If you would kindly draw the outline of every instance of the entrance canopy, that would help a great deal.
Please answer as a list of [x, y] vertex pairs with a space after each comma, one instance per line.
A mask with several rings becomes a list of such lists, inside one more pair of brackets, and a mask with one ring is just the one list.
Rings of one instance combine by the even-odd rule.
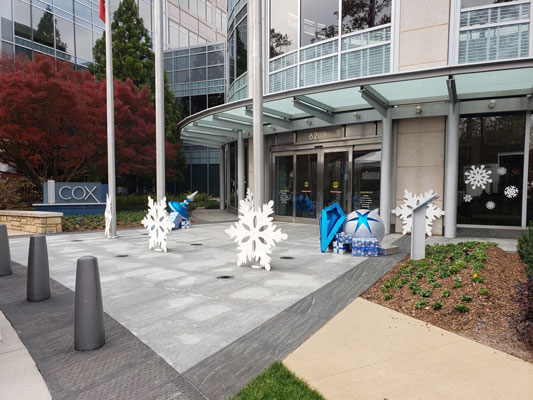
[[[337, 125], [351, 124], [379, 120], [390, 113], [391, 119], [398, 119], [448, 115], [448, 102], [460, 102], [460, 114], [469, 114], [489, 112], [524, 111], [533, 110], [533, 58], [518, 60], [446, 67], [427, 70], [396, 73], [342, 81], [324, 85], [302, 88], [264, 96], [263, 111], [264, 135]], [[240, 134], [244, 138], [252, 136], [252, 99], [247, 99], [204, 110], [183, 120], [178, 126], [181, 131], [182, 140], [186, 143], [217, 147], [238, 139]]]

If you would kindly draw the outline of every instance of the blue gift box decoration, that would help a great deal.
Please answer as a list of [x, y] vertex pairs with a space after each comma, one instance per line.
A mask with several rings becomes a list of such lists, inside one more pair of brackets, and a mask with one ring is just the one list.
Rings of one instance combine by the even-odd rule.
[[352, 241], [352, 256], [374, 257], [378, 257], [379, 248], [379, 244], [376, 238], [353, 238]]
[[375, 238], [353, 238], [352, 241], [352, 247], [374, 248], [378, 249], [379, 245], [378, 240]]
[[171, 212], [168, 217], [169, 221], [173, 224], [173, 230], [178, 229], [181, 227], [181, 223], [183, 219], [183, 218], [179, 213], [175, 212]]
[[189, 220], [182, 220], [181, 223], [181, 228], [184, 229], [189, 229], [191, 227], [190, 222]]
[[337, 232], [335, 236], [335, 240], [339, 242], [347, 244], [351, 246], [352, 244], [352, 236], [344, 232]]
[[346, 246], [346, 244], [341, 242], [335, 241], [333, 243], [333, 253], [336, 254], [345, 254], [347, 249]]

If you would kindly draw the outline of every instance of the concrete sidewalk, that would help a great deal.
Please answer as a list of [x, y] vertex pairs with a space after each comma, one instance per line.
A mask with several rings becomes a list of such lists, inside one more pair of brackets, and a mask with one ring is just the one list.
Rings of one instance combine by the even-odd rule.
[[340, 399], [387, 399], [391, 400], [406, 399], [485, 399], [531, 399], [533, 391], [533, 365], [515, 357], [373, 303], [357, 298], [285, 359], [285, 365], [324, 395], [327, 400]]
[[32, 358], [19, 338], [16, 332], [11, 325], [2, 312], [0, 312], [0, 320], [1, 334], [3, 339], [0, 345], [0, 400], [47, 400], [52, 398], [43, 379]]

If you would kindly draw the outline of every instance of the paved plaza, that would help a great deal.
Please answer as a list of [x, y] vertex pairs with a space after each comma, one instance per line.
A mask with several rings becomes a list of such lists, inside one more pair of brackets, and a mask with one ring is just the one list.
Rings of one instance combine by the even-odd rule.
[[[272, 271], [236, 265], [236, 245], [224, 231], [231, 223], [195, 224], [192, 229], [173, 231], [168, 238], [168, 253], [148, 251], [148, 239], [143, 229], [119, 231], [119, 237], [113, 240], [104, 239], [103, 232], [54, 235], [47, 237], [51, 277], [74, 291], [75, 285], [76, 259], [84, 255], [98, 256], [105, 311], [148, 345], [178, 371], [185, 371], [229, 344], [360, 263], [366, 258], [320, 254], [317, 225], [277, 223], [289, 238], [273, 249]], [[12, 260], [23, 265], [27, 263], [29, 241], [27, 237], [17, 237], [10, 240]], [[391, 235], [386, 241], [396, 240], [400, 235]]]

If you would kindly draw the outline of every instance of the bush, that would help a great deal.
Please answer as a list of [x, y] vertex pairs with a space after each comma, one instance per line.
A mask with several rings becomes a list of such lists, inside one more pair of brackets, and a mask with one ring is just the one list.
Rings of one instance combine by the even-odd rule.
[[12, 178], [0, 179], [0, 209], [28, 208], [32, 206], [33, 203], [39, 202], [41, 195], [37, 189], [27, 178], [19, 177], [14, 177]]
[[458, 303], [455, 305], [455, 309], [461, 312], [465, 312], [469, 311], [469, 308], [467, 306], [460, 303]]
[[442, 308], [443, 305], [442, 302], [435, 302], [432, 306], [432, 307], [434, 310], [438, 310]]
[[480, 287], [479, 290], [479, 294], [485, 296], [489, 295], [488, 294], [488, 290], [486, 288], [482, 287]]
[[527, 233], [525, 233], [518, 239], [517, 252], [523, 262], [527, 264], [526, 270], [529, 277], [533, 277], [533, 228], [530, 224], [530, 226]]
[[[148, 206], [148, 195], [155, 200], [156, 194], [129, 194], [131, 195], [117, 196], [117, 211], [146, 210]], [[219, 203], [211, 198], [211, 195], [204, 193], [198, 193], [195, 197], [194, 201], [189, 205], [189, 211], [197, 207], [207, 207], [208, 203], [211, 208], [219, 208]], [[166, 199], [167, 199], [167, 203], [171, 201], [176, 201], [180, 202], [185, 200], [190, 193], [182, 193], [178, 194], [167, 194]]]
[[213, 200], [208, 200], [205, 204], [205, 208], [208, 209], [217, 209], [221, 206], [220, 205], [219, 201]]
[[512, 296], [513, 300], [519, 304], [519, 311], [517, 314], [513, 314], [510, 319], [510, 325], [516, 332], [519, 339], [533, 347], [533, 277], [530, 276], [527, 282], [518, 282], [515, 294]]
[[460, 299], [462, 300], [460, 301], [467, 302], [471, 302], [473, 298], [470, 296], [466, 295], [462, 295]]

